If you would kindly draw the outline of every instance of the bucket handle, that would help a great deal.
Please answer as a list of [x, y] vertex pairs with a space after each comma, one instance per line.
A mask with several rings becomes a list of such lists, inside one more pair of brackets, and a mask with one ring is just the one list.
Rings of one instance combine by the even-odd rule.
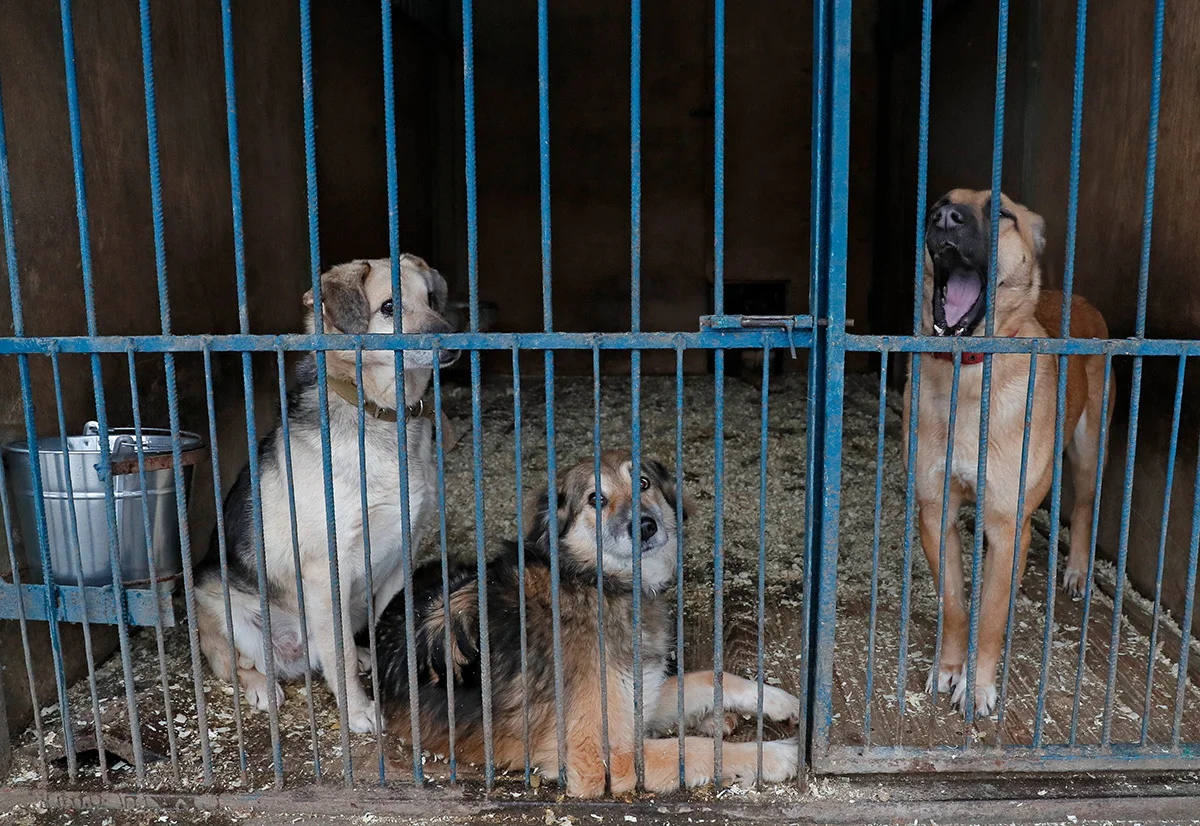
[[[144, 457], [144, 468], [147, 473], [172, 468], [174, 465], [172, 453], [162, 453]], [[139, 473], [139, 465], [138, 460], [135, 456], [131, 458], [112, 461], [110, 465], [110, 471], [113, 476], [128, 475]], [[182, 451], [180, 458], [180, 466], [185, 467], [196, 464], [204, 457], [204, 447]]]

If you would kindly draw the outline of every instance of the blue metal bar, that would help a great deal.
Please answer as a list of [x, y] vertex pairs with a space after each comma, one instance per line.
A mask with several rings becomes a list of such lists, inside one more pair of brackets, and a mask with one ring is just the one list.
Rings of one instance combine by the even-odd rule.
[[[927, 204], [928, 172], [928, 143], [930, 100], [930, 79], [932, 28], [932, 0], [923, 0], [922, 9], [920, 86], [918, 141], [917, 195], [914, 282], [914, 306], [913, 335], [920, 333], [923, 316], [923, 292], [925, 264], [925, 235]], [[906, 652], [901, 650], [901, 658], [906, 657]]]
[[[1020, 582], [1021, 561], [1020, 554], [1025, 516], [1027, 475], [1030, 437], [1033, 429], [1033, 412], [1037, 367], [1037, 354], [1030, 356], [1029, 373], [1024, 420], [1025, 424], [1022, 446], [1013, 554], [1013, 562], [1011, 567], [1009, 605], [1005, 628], [1002, 672], [998, 699], [996, 732], [998, 741], [1003, 742], [1004, 724], [1013, 628], [1015, 619], [1016, 599]], [[1049, 575], [1049, 588], [1053, 588], [1056, 579], [1052, 568]], [[1044, 654], [1049, 652], [1048, 644], [1044, 649]]]
[[[1148, 339], [1102, 339], [1062, 338], [1040, 339], [1021, 337], [973, 337], [971, 343], [971, 351], [992, 354], [1031, 353], [1035, 351], [1042, 355], [1093, 355], [1153, 357], [1158, 356], [1200, 355], [1200, 340]], [[916, 353], [952, 352], [956, 344], [948, 337], [847, 335], [847, 350], [853, 352], [875, 352], [884, 349]]]
[[[353, 788], [353, 764], [350, 746], [345, 662], [344, 619], [339, 568], [340, 563], [336, 524], [328, 402], [326, 359], [322, 351], [315, 355], [322, 453], [332, 616], [335, 639], [335, 662], [340, 726], [339, 730], [344, 783], [347, 788]], [[312, 58], [311, 0], [300, 0], [300, 32], [302, 99], [303, 109], [310, 270], [315, 332], [321, 334], [324, 328], [321, 290], [318, 207], [318, 186], [316, 164], [314, 94]], [[328, 672], [328, 666], [322, 662], [322, 669]], [[419, 773], [419, 761], [413, 773]]]
[[[472, 417], [473, 479], [475, 505], [475, 527], [480, 636], [480, 656], [482, 665], [481, 682], [481, 692], [483, 719], [486, 788], [490, 791], [494, 785], [495, 771], [493, 736], [492, 689], [490, 643], [486, 577], [485, 538], [485, 512], [483, 475], [481, 388], [481, 376], [480, 357], [478, 352], [472, 352], [470, 361]], [[556, 650], [556, 668], [559, 662]]]
[[[594, 489], [597, 493], [595, 504], [595, 527], [597, 594], [597, 612], [599, 671], [600, 675], [607, 675], [607, 659], [606, 655], [603, 586], [604, 580], [603, 557], [603, 522], [601, 493], [602, 485], [600, 468], [601, 440], [601, 395], [600, 352], [597, 347], [593, 352], [592, 364], [593, 388], [593, 458]], [[600, 679], [601, 732], [606, 778], [606, 783], [611, 784], [611, 753], [609, 736], [607, 682], [606, 676]]]
[[[684, 491], [683, 485], [684, 375], [683, 371], [684, 349], [680, 342], [675, 349], [676, 437], [675, 446], [676, 526], [676, 618], [675, 641], [676, 675], [684, 674], [684, 652], [683, 648], [685, 605], [684, 600]], [[682, 724], [677, 726], [679, 765], [679, 783], [681, 788], [686, 787], [685, 728]], [[684, 681], [677, 678], [677, 719], [682, 722], [685, 718]]]
[[1154, 601], [1147, 661], [1146, 687], [1144, 699], [1140, 745], [1147, 745], [1149, 722], [1152, 704], [1154, 669], [1158, 642], [1159, 624], [1162, 607], [1162, 591], [1168, 528], [1176, 461], [1186, 366], [1186, 357], [1180, 357], [1179, 361], [1166, 473], [1155, 584]]
[[550, 177], [550, 150], [548, 26], [548, 0], [537, 0], [538, 81], [539, 173], [542, 283], [543, 319], [544, 329], [548, 332], [553, 329], [552, 315], [551, 202]]
[[85, 614], [92, 625], [117, 625], [124, 618], [130, 625], [153, 626], [161, 610], [164, 617], [164, 628], [175, 625], [169, 593], [150, 589], [128, 589], [124, 591], [125, 604], [124, 609], [116, 599], [111, 585], [85, 587], [81, 590], [76, 586], [55, 585], [56, 601], [53, 614], [47, 614], [46, 587], [42, 584], [10, 583], [0, 580], [0, 618], [33, 621], [46, 621], [53, 617], [61, 623], [82, 623]]
[[[715, 331], [705, 330], [689, 333], [642, 332], [638, 333], [606, 333], [598, 343], [592, 333], [545, 332], [523, 333], [454, 333], [442, 335], [374, 333], [360, 336], [341, 334], [287, 334], [281, 335], [239, 334], [217, 335], [61, 337], [0, 337], [0, 355], [16, 354], [47, 355], [54, 346], [63, 354], [125, 353], [131, 344], [136, 352], [200, 352], [207, 348], [213, 352], [273, 352], [281, 347], [288, 352], [324, 352], [332, 350], [353, 350], [360, 345], [364, 351], [432, 349], [437, 342], [447, 349], [470, 350], [511, 350], [514, 345], [525, 350], [591, 350], [594, 345], [603, 350], [673, 350], [680, 339], [688, 349], [759, 348], [765, 340], [772, 348], [809, 347], [813, 339], [811, 330], [796, 329], [793, 334], [782, 328], [770, 330]], [[1086, 352], [1178, 354], [1178, 348], [1200, 355], [1200, 342], [1105, 340], [1079, 340], [1070, 343], [1081, 345]], [[1021, 339], [979, 340], [981, 348], [997, 352], [1028, 352], [1029, 348]], [[930, 344], [906, 345], [902, 348], [929, 351], [949, 350], [942, 340], [929, 338]], [[888, 338], [888, 347], [900, 349], [902, 345]]]
[[1161, 93], [1165, 11], [1165, 0], [1157, 0], [1155, 8], [1152, 78], [1146, 162], [1142, 242], [1142, 247], [1139, 265], [1136, 324], [1136, 338], [1145, 338], [1147, 303], [1153, 217]]
[[1134, 743], [1114, 743], [1109, 747], [1094, 745], [1068, 746], [1049, 744], [1042, 747], [1007, 745], [997, 749], [979, 749], [965, 754], [958, 748], [877, 746], [869, 756], [864, 756], [859, 745], [834, 748], [825, 764], [830, 772], [838, 774], [873, 773], [992, 773], [1002, 764], [1004, 773], [1070, 772], [1150, 770], [1181, 771], [1191, 770], [1200, 758], [1200, 745], [1193, 743], [1183, 744], [1178, 751], [1163, 746], [1142, 747]]
[[631, 332], [640, 332], [641, 326], [641, 189], [642, 184], [641, 151], [641, 68], [642, 46], [641, 19], [641, 0], [631, 0], [630, 112], [631, 201]]
[[[221, 481], [211, 352], [206, 350], [203, 355], [207, 411], [209, 426], [209, 442], [216, 524], [214, 530], [217, 540], [224, 609], [224, 616], [231, 667], [231, 671], [235, 671], [238, 658], [234, 637], [228, 577], [227, 551]], [[235, 727], [238, 745], [239, 774], [242, 785], [246, 786], [248, 782], [247, 769], [247, 757], [242, 718], [240, 681], [235, 678], [232, 682]]]
[[[722, 788], [723, 714], [723, 680], [724, 662], [723, 639], [724, 556], [723, 549], [724, 523], [724, 402], [725, 350], [717, 349], [714, 354], [715, 431], [714, 508], [714, 574], [713, 685], [714, 755], [713, 784], [718, 791]], [[714, 0], [714, 175], [713, 179], [714, 249], [714, 314], [724, 314], [724, 209], [725, 190], [724, 171], [725, 151], [724, 140], [725, 118], [725, 27], [725, 0]]]
[[[763, 749], [764, 727], [763, 705], [764, 701], [765, 669], [764, 641], [766, 633], [765, 620], [767, 499], [769, 400], [770, 368], [771, 354], [769, 348], [764, 347], [762, 353], [763, 358], [760, 403], [759, 517], [758, 521], [759, 543], [758, 552], [756, 669], [757, 673], [756, 722], [756, 785], [761, 787], [763, 771]], [[714, 721], [719, 728], [723, 721]]]
[[[109, 784], [108, 761], [104, 744], [96, 676], [96, 663], [91, 633], [91, 624], [85, 602], [81, 620], [88, 674], [89, 691], [101, 778], [105, 785]], [[74, 502], [74, 494], [70, 464], [70, 453], [63, 400], [60, 361], [57, 353], [51, 353], [51, 362], [56, 403], [57, 420], [62, 451], [63, 468], [68, 471], [63, 474], [68, 502]], [[68, 507], [70, 534], [77, 573], [76, 582], [78, 588], [83, 589], [83, 564], [77, 514], [74, 507]], [[167, 700], [165, 717], [170, 738], [173, 778], [178, 783], [178, 766], [169, 700]], [[164, 699], [168, 698], [163, 652], [160, 644], [159, 653], [164, 682]], [[157, 630], [161, 642], [161, 626], [165, 624], [161, 612], [161, 601], [155, 601], [160, 609]], [[0, 497], [7, 498], [7, 488], [0, 478]], [[151, 587], [157, 590], [157, 579], [151, 575]]]
[[313, 769], [314, 779], [319, 780], [321, 776], [321, 768], [316, 719], [312, 687], [312, 667], [309, 644], [308, 622], [303, 577], [300, 560], [298, 522], [296, 512], [296, 498], [291, 446], [289, 410], [284, 351], [278, 350], [276, 357], [280, 404], [280, 434], [283, 447], [285, 474], [287, 486], [293, 565], [297, 594], [297, 610], [299, 621], [304, 663], [305, 696], [309, 719], [310, 742], [313, 755]]
[[842, 466], [843, 409], [845, 390], [846, 291], [847, 281], [847, 225], [849, 210], [849, 183], [852, 3], [835, 1], [829, 13], [827, 46], [830, 74], [828, 169], [827, 257], [824, 284], [818, 276], [817, 283], [824, 293], [816, 317], [825, 319], [826, 325], [820, 329], [824, 342], [822, 389], [822, 469], [820, 508], [820, 553], [814, 556], [818, 568], [812, 579], [820, 597], [815, 603], [816, 673], [822, 677], [815, 684], [814, 708], [822, 710], [812, 735], [817, 743], [827, 743], [832, 714], [832, 688], [833, 654], [835, 638], [837, 578]]
[[[75, 52], [70, 0], [59, 0], [75, 196], [88, 336], [98, 336], [95, 308], [93, 274], [81, 128], [81, 115], [75, 61]], [[144, 764], [127, 621], [122, 610], [118, 628], [136, 774], [139, 785], [144, 781]], [[69, 776], [75, 778], [74, 741], [67, 698], [58, 622], [49, 622], [56, 683], [62, 712]], [[46, 532], [40, 462], [31, 463], [34, 492], [37, 503], [35, 514], [45, 578], [48, 614], [53, 615], [54, 592]], [[111, 474], [105, 473], [105, 492], [110, 562], [114, 592], [123, 607], [123, 587], [117, 541], [116, 516]], [[107, 467], [110, 461], [107, 418], [101, 365], [98, 354], [91, 357], [91, 368], [100, 441], [100, 466]], [[35, 419], [27, 358], [21, 357], [19, 363], [26, 431], [32, 457], [37, 445]], [[10, 273], [16, 260], [9, 259]]]
[[[359, 347], [355, 352], [355, 373], [358, 449], [359, 459], [358, 466], [362, 531], [365, 596], [366, 600], [368, 641], [371, 664], [372, 687], [379, 685], [379, 675], [375, 616], [380, 615], [376, 612], [370, 533], [370, 512], [367, 488], [365, 402], [362, 369], [362, 351]], [[376, 737], [379, 780], [381, 786], [386, 783], [383, 737]], [[376, 701], [374, 722], [377, 733], [383, 731], [382, 705]]]
[[[549, 517], [549, 531], [551, 566], [551, 595], [552, 631], [554, 663], [555, 711], [559, 783], [560, 787], [566, 787], [566, 738], [564, 708], [565, 694], [561, 624], [559, 540], [558, 508], [555, 504], [557, 496], [557, 459], [555, 417], [554, 352], [548, 351], [544, 354], [547, 458], [547, 488], [550, 498]], [[472, 353], [477, 360], [478, 354]]]
[[[439, 539], [442, 580], [442, 590], [445, 662], [446, 674], [454, 674], [452, 628], [449, 585], [450, 577], [447, 536], [444, 427], [440, 361], [440, 352], [435, 350], [432, 354], [435, 428], [435, 443], [437, 458], [437, 475], [439, 514]], [[457, 783], [456, 740], [456, 713], [454, 680], [448, 679], [446, 683], [447, 700], [448, 760], [451, 784]], [[524, 616], [523, 535], [518, 538], [521, 574], [519, 587], [521, 594], [521, 622], [523, 677], [524, 681], [524, 641], [525, 635]], [[518, 450], [520, 443], [519, 413], [514, 418], [514, 428]], [[517, 496], [518, 526], [521, 530], [521, 497]], [[518, 453], [518, 464], [516, 490], [521, 491]], [[514, 410], [519, 411], [519, 387], [514, 402]], [[526, 731], [526, 744], [529, 739]]]
[[[940, 681], [941, 658], [945, 615], [945, 575], [947, 534], [950, 518], [954, 519], [954, 529], [957, 535], [957, 511], [951, 514], [948, 506], [950, 497], [953, 474], [958, 402], [961, 378], [961, 356], [952, 357], [952, 375], [943, 479], [936, 588], [937, 610], [933, 661], [930, 674], [933, 682], [932, 703], [933, 708], [930, 717], [930, 732], [931, 742], [937, 721], [938, 689]], [[901, 650], [900, 657], [907, 657], [907, 651]], [[900, 719], [903, 719], [904, 705], [900, 709]], [[914, 411], [913, 420], [918, 418]]]
[[464, 127], [466, 194], [468, 287], [469, 291], [469, 328], [472, 333], [479, 330], [477, 193], [473, 38], [473, 21], [472, 0], [462, 0], [462, 30], [464, 89]]
[[[639, 789], [644, 787], [645, 774], [644, 753], [644, 688], [641, 643], [642, 597], [642, 557], [639, 549], [633, 553], [632, 588], [633, 662], [634, 760], [636, 783]], [[631, 518], [632, 538], [637, 537], [640, 546], [641, 498], [639, 481], [642, 473], [641, 398], [641, 351], [632, 351], [631, 355], [631, 478], [633, 494], [631, 498]], [[717, 726], [718, 738], [723, 727]]]
[[[976, 514], [972, 560], [972, 590], [971, 594], [967, 661], [964, 677], [966, 685], [963, 705], [964, 717], [969, 723], [974, 717], [974, 696], [977, 686], [978, 631], [982, 589], [983, 549], [986, 503], [986, 476], [990, 411], [990, 395], [993, 365], [991, 354], [986, 354], [983, 361], [976, 491]], [[995, 298], [997, 275], [997, 253], [999, 233], [999, 213], [1002, 197], [1001, 188], [1005, 103], [1006, 96], [1009, 0], [999, 0], [993, 143], [993, 157], [990, 208], [990, 239], [986, 301], [985, 334], [990, 336], [995, 334]], [[964, 732], [964, 749], [970, 744], [970, 730]]]
[[1087, 646], [1087, 642], [1093, 587], [1093, 580], [1104, 470], [1106, 462], [1112, 365], [1112, 357], [1105, 357], [1103, 394], [1100, 418], [1099, 445], [1095, 483], [1096, 489], [1091, 522], [1091, 535], [1082, 617], [1080, 623], [1080, 638], [1073, 706], [1068, 744], [1076, 746]]
[[908, 677], [908, 651], [911, 608], [913, 546], [917, 520], [915, 512], [915, 477], [917, 442], [917, 424], [919, 417], [920, 379], [921, 356], [914, 352], [910, 357], [911, 371], [909, 406], [910, 414], [906, 451], [906, 485], [904, 519], [903, 572], [900, 599], [899, 639], [898, 648], [899, 654], [896, 692], [898, 711], [895, 735], [897, 743], [903, 743], [903, 717], [905, 713]]
[[1069, 164], [1068, 207], [1066, 237], [1066, 254], [1062, 289], [1064, 296], [1062, 314], [1061, 335], [1069, 338], [1077, 232], [1078, 196], [1081, 156], [1082, 115], [1083, 106], [1086, 41], [1087, 0], [1078, 0], [1077, 13], [1070, 159]]
[[[1177, 679], [1172, 727], [1172, 750], [1179, 755], [1186, 747], [1181, 741], [1182, 718], [1188, 681], [1190, 648], [1192, 644], [1198, 557], [1200, 553], [1200, 460], [1198, 460], [1193, 483], [1193, 499], [1192, 524], [1186, 581], [1184, 610], [1181, 623], [1180, 654], [1177, 669]], [[1200, 445], [1196, 453], [1200, 456]]]
[[[145, 467], [145, 455], [139, 393], [134, 352], [130, 351], [127, 358], [134, 432], [135, 436], [143, 530], [146, 544], [149, 586], [156, 590], [160, 585], [157, 569], [150, 516], [151, 511], [147, 490], [148, 486]], [[160, 679], [164, 705], [163, 720], [167, 733], [173, 780], [179, 782], [177, 738], [174, 725], [174, 715], [166, 663], [165, 645], [161, 617], [156, 617], [154, 628], [159, 665]], [[80, 563], [79, 586], [83, 588], [82, 575], [82, 566]], [[57, 379], [57, 363], [55, 363], [56, 391], [59, 390]], [[64, 458], [68, 454], [64, 435]], [[72, 500], [74, 495], [69, 491], [67, 500]], [[74, 507], [72, 507], [72, 521], [75, 521]], [[161, 600], [155, 603], [161, 607]], [[62, 406], [60, 401], [59, 408], [61, 414]], [[63, 474], [69, 479], [70, 473]]]
[[[409, 502], [409, 479], [407, 455], [407, 416], [401, 415], [397, 424], [398, 462], [401, 526], [401, 554], [405, 580], [405, 617], [406, 645], [408, 653], [409, 705], [413, 760], [414, 783], [419, 786], [424, 782], [421, 741], [420, 714], [415, 641], [415, 622], [411, 583], [414, 557], [419, 548], [414, 547]], [[398, 175], [396, 152], [396, 140], [393, 38], [391, 1], [381, 0], [386, 148], [389, 227], [389, 244], [393, 296], [401, 297], [399, 211]], [[406, 411], [403, 353], [398, 350], [394, 356], [396, 407], [398, 411]], [[402, 333], [402, 317], [398, 314], [393, 317], [393, 333]], [[384, 783], [382, 741], [380, 737], [379, 742], [380, 783]], [[362, 481], [365, 495], [365, 452]]]
[[[1041, 746], [1045, 720], [1045, 704], [1050, 672], [1053, 644], [1054, 620], [1057, 590], [1058, 547], [1061, 524], [1061, 495], [1064, 437], [1064, 424], [1068, 370], [1068, 356], [1059, 356], [1055, 408], [1055, 434], [1052, 473], [1050, 520], [1050, 533], [1048, 542], [1047, 577], [1042, 661], [1037, 696], [1037, 707], [1034, 725], [1033, 741], [1035, 746]], [[1018, 526], [1017, 548], [1020, 548], [1020, 531]]]
[[873, 523], [870, 613], [864, 698], [863, 739], [867, 750], [872, 746], [872, 703], [874, 696], [874, 679], [878, 610], [879, 574], [879, 557], [882, 509], [884, 457], [887, 410], [887, 387], [889, 350], [881, 351], [876, 451], [875, 511]]
[[1134, 358], [1133, 373], [1123, 495], [1113, 601], [1111, 630], [1108, 657], [1108, 671], [1101, 731], [1101, 745], [1108, 746], [1111, 742], [1112, 716], [1115, 698], [1122, 614], [1130, 527], [1132, 494], [1135, 469], [1142, 380], [1142, 363], [1140, 358]]
[[[516, 492], [517, 549], [518, 553], [518, 604], [520, 632], [519, 636], [522, 691], [524, 697], [529, 697], [527, 616], [525, 526], [524, 503], [522, 419], [520, 352], [515, 346], [512, 351], [513, 410], [514, 418], [513, 431], [515, 459], [514, 483]], [[526, 701], [523, 705], [523, 736], [524, 782], [527, 789], [532, 785], [532, 764], [530, 748], [531, 704]], [[445, 560], [445, 515], [442, 511], [443, 555]], [[603, 673], [603, 625], [601, 621], [601, 672]], [[453, 717], [451, 716], [450, 730], [453, 737]], [[449, 616], [447, 608], [446, 624], [449, 629]], [[448, 605], [448, 590], [443, 596]], [[447, 636], [447, 652], [450, 648], [450, 642]], [[605, 709], [604, 723], [608, 722]], [[444, 567], [443, 576], [449, 575]], [[606, 725], [603, 733], [607, 735]]]

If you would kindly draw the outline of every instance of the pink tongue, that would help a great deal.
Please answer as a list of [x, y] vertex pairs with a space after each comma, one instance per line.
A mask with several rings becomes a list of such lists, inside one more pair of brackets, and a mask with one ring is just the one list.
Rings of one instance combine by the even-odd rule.
[[949, 326], [957, 325], [972, 308], [979, 296], [980, 290], [980, 281], [974, 274], [956, 270], [949, 278], [947, 283], [944, 304], [945, 321]]

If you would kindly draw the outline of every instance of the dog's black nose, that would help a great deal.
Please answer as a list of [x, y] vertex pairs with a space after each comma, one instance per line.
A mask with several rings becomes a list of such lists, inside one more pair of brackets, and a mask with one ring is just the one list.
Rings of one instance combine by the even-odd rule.
[[656, 520], [648, 516], [642, 516], [640, 531], [641, 541], [645, 542], [656, 534], [658, 529]]
[[963, 224], [963, 214], [953, 205], [945, 205], [936, 209], [931, 216], [931, 223], [933, 226], [943, 230], [952, 230], [957, 228]]

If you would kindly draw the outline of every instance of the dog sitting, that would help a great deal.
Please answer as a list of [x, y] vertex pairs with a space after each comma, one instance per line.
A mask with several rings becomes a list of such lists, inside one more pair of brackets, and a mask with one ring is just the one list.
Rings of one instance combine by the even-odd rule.
[[[593, 459], [583, 461], [563, 475], [556, 494], [566, 745], [567, 794], [590, 798], [604, 793], [607, 763], [613, 793], [635, 788], [632, 591], [633, 553], [642, 555], [641, 647], [646, 790], [664, 792], [679, 786], [679, 739], [652, 739], [677, 725], [677, 678], [684, 682], [684, 724], [712, 722], [713, 672], [668, 676], [671, 601], [660, 597], [676, 577], [677, 508], [683, 507], [664, 467], [651, 460], [635, 473], [628, 453], [606, 452], [600, 458], [601, 490], [596, 492]], [[521, 675], [518, 550], [512, 544], [486, 568], [495, 765], [503, 770], [525, 765], [524, 719], [528, 707], [530, 759], [548, 776], [557, 776], [559, 765], [556, 734], [549, 495], [542, 491], [525, 544], [525, 595], [528, 674]], [[449, 579], [449, 652], [440, 568], [430, 565], [412, 591], [420, 728], [423, 747], [434, 752], [448, 752], [449, 722], [445, 680], [454, 680], [455, 749], [458, 761], [484, 762], [478, 584], [475, 568], [456, 570]], [[403, 599], [396, 599], [376, 627], [382, 703], [398, 733], [409, 731], [409, 678]], [[763, 743], [762, 780], [781, 783], [797, 774], [798, 746], [794, 739]], [[706, 737], [685, 738], [686, 785], [696, 787], [713, 779], [714, 742]], [[757, 743], [724, 744], [722, 779], [746, 784], [756, 777]], [[756, 712], [758, 691], [755, 683], [728, 673], [723, 675], [725, 710], [746, 713]], [[796, 720], [800, 700], [781, 689], [764, 685], [763, 714], [770, 720]], [[610, 758], [606, 758], [602, 741], [601, 685], [606, 686]], [[605, 663], [601, 672], [597, 608], [603, 599]], [[603, 595], [597, 593], [597, 508], [599, 512]], [[639, 496], [640, 525], [632, 525], [632, 497]]]
[[[996, 671], [1005, 643], [1017, 526], [1020, 530], [1017, 584], [1023, 574], [1030, 541], [1032, 513], [1044, 499], [1052, 484], [1059, 361], [1057, 356], [1037, 356], [1032, 419], [1025, 424], [1030, 358], [1026, 353], [993, 357], [983, 526], [988, 544], [982, 586], [974, 705], [978, 715], [989, 715], [997, 705]], [[949, 353], [922, 357], [914, 484], [923, 549], [936, 583], [938, 579], [945, 476], [951, 473], [945, 541], [945, 618], [939, 671], [928, 676], [927, 691], [952, 692], [955, 706], [965, 706], [969, 621], [956, 516], [960, 503], [976, 499], [983, 361], [981, 354], [963, 353], [952, 462], [946, 459], [954, 364]], [[928, 336], [983, 336], [987, 305], [986, 285], [991, 241], [991, 192], [955, 189], [933, 204], [926, 231], [922, 332]], [[994, 329], [997, 337], [1059, 337], [1063, 293], [1041, 289], [1039, 258], [1045, 245], [1042, 217], [1001, 195], [996, 262]], [[1069, 356], [1063, 430], [1074, 490], [1070, 550], [1062, 585], [1074, 595], [1083, 591], [1087, 574], [1103, 405], [1104, 356]], [[1107, 338], [1108, 331], [1100, 312], [1082, 297], [1073, 297], [1070, 333], [1073, 338]], [[1023, 441], [1027, 425], [1029, 436], [1023, 511], [1018, 515]], [[904, 432], [909, 433], [911, 365], [904, 397]]]
[[[420, 403], [431, 378], [433, 351], [404, 351], [403, 364], [405, 411], [397, 411], [395, 354], [388, 350], [362, 350], [366, 478], [360, 480], [359, 422], [356, 353], [332, 350], [327, 356], [327, 401], [341, 609], [346, 697], [342, 697], [352, 731], [375, 731], [375, 706], [364, 690], [358, 674], [361, 655], [354, 646], [354, 633], [368, 623], [364, 545], [364, 519], [360, 484], [367, 492], [376, 618], [404, 584], [397, 420], [408, 422], [406, 432], [411, 549], [415, 553], [436, 512], [437, 496], [433, 424], [421, 414]], [[326, 521], [325, 476], [315, 355], [310, 355], [297, 366], [295, 383], [287, 398], [297, 542], [295, 547], [282, 430], [278, 426], [259, 444], [262, 545], [270, 608], [271, 642], [276, 678], [286, 681], [304, 675], [306, 653], [302, 643], [300, 610], [304, 611], [310, 643], [309, 664], [322, 672], [337, 697], [337, 666]], [[249, 705], [268, 710], [270, 690], [281, 704], [283, 689], [267, 684], [250, 474], [245, 467], [224, 501], [227, 572], [221, 571], [215, 530], [208, 555], [196, 574], [199, 643], [216, 676], [229, 682], [236, 674]], [[414, 255], [399, 258], [401, 294], [393, 297], [391, 263], [388, 259], [357, 261], [337, 266], [320, 276], [324, 332], [353, 334], [392, 333], [395, 313], [401, 313], [403, 332], [433, 334], [452, 332], [442, 316], [447, 290], [443, 276]], [[309, 334], [314, 331], [312, 291], [304, 296]], [[227, 628], [223, 579], [227, 579], [232, 628]], [[453, 363], [458, 353], [440, 350], [441, 364]], [[299, 603], [296, 565], [303, 583], [303, 607]], [[230, 633], [237, 659], [230, 657]]]

